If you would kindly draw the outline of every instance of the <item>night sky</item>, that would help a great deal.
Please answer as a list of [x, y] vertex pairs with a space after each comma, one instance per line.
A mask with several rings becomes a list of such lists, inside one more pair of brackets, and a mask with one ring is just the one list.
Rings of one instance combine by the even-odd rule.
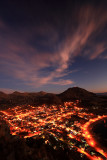
[[14, 0], [10, 0], [6, 1], [0, 1], [0, 90], [5, 92], [20, 91], [36, 92], [42, 90], [48, 92], [60, 93], [70, 87], [77, 86], [95, 92], [107, 92], [107, 0], [90, 0], [88, 1], [84, 0], [78, 1], [80, 0], [33, 0], [35, 1], [29, 0], [30, 1], [24, 0], [18, 1]]

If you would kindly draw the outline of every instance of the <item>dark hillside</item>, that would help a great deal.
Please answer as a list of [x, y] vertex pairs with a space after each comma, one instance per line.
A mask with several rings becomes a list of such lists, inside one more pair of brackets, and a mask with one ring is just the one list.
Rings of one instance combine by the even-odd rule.
[[47, 93], [42, 91], [38, 92], [30, 93], [29, 92], [21, 93], [16, 91], [11, 94], [6, 94], [2, 92], [0, 92], [0, 109], [4, 109], [15, 106], [20, 105], [32, 105], [37, 106], [35, 105], [49, 104], [47, 105], [56, 104], [61, 104], [66, 101], [71, 101], [80, 100], [80, 106], [87, 107], [89, 108], [90, 107], [92, 108], [97, 107], [101, 109], [103, 108], [103, 109], [107, 108], [107, 96], [98, 95], [94, 93], [88, 91], [84, 89], [77, 87], [73, 87], [68, 89], [62, 93], [60, 94]]

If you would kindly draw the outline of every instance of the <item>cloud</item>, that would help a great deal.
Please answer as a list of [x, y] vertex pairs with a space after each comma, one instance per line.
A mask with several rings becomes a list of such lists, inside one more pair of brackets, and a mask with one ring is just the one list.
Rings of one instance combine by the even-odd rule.
[[107, 55], [100, 58], [107, 59]]
[[65, 86], [63, 85], [72, 85], [74, 82], [70, 80], [66, 80], [60, 79], [59, 80], [55, 82], [56, 81], [52, 82], [50, 83], [52, 84]]
[[[0, 88], [0, 92], [1, 91], [7, 94], [11, 94], [11, 93], [15, 92], [15, 90], [7, 88]], [[20, 90], [19, 90], [19, 92], [24, 92]]]
[[105, 43], [99, 43], [101, 44], [97, 44], [95, 48], [94, 46], [94, 50], [91, 54], [90, 58], [91, 60], [96, 58], [101, 54], [107, 49], [107, 45], [106, 47]]
[[[28, 28], [17, 29], [17, 31], [13, 30], [9, 27], [2, 21], [0, 21], [0, 39], [1, 43], [0, 50], [0, 71], [22, 81], [27, 85], [34, 86], [32, 87], [37, 87], [48, 84], [57, 85], [69, 85], [74, 83], [72, 79], [68, 79], [64, 78], [69, 75], [73, 71], [69, 71], [69, 66], [73, 65], [73, 60], [78, 56], [83, 56], [87, 57], [91, 60], [99, 57], [106, 50], [107, 42], [106, 40], [103, 40], [96, 42], [96, 40], [102, 33], [106, 24], [107, 20], [107, 11], [102, 9], [104, 7], [95, 7], [91, 5], [85, 5], [80, 8], [78, 12], [74, 12], [74, 16], [71, 20], [70, 25], [68, 22], [67, 28], [65, 25], [65, 31], [65, 36], [61, 38], [60, 34], [56, 28], [50, 24], [46, 24], [39, 27], [35, 26]], [[75, 21], [76, 23], [75, 27], [73, 26]], [[2, 34], [2, 30], [3, 30], [5, 34]], [[69, 22], [70, 20], [70, 14], [69, 16]], [[45, 51], [43, 50], [45, 45]], [[39, 39], [38, 37], [39, 34]], [[39, 50], [38, 48], [39, 45]], [[51, 50], [52, 47], [52, 52]]]

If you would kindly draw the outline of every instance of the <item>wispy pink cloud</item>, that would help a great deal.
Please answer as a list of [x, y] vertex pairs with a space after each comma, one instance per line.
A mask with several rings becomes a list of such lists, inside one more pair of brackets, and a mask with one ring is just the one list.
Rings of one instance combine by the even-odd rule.
[[70, 80], [66, 80], [60, 79], [59, 80], [55, 82], [56, 81], [52, 82], [50, 83], [52, 84], [65, 86], [63, 85], [70, 85], [74, 84], [74, 82]]
[[[39, 28], [32, 28], [30, 33], [28, 30], [21, 30], [17, 32], [14, 32], [1, 21], [0, 22], [0, 27], [6, 32], [5, 36], [1, 34], [0, 37], [1, 44], [0, 49], [0, 67], [1, 65], [0, 71], [4, 73], [12, 76], [23, 81], [26, 85], [30, 85], [36, 87], [48, 84], [59, 85], [66, 85], [75, 83], [70, 79], [64, 80], [63, 77], [71, 73], [68, 71], [69, 65], [72, 65], [74, 59], [78, 56], [87, 56], [91, 60], [99, 57], [107, 48], [105, 47], [107, 44], [102, 41], [93, 46], [94, 37], [96, 38], [98, 33], [100, 34], [104, 27], [107, 20], [107, 11], [103, 11], [103, 9], [95, 8], [89, 5], [86, 6], [83, 6], [77, 14], [76, 20], [78, 25], [71, 34], [67, 32], [65, 38], [60, 42], [58, 42], [59, 37], [59, 33], [51, 26], [47, 25], [43, 27]], [[56, 50], [52, 53], [48, 51], [42, 52], [44, 51], [38, 52], [38, 49], [30, 44], [29, 41], [35, 35], [36, 37], [37, 32], [43, 36], [49, 34], [51, 39], [47, 41], [39, 42], [46, 46], [52, 46], [52, 43]], [[82, 52], [85, 46], [91, 47], [89, 51]], [[43, 70], [51, 68], [53, 69], [47, 72]], [[56, 43], [59, 45], [56, 47]], [[101, 16], [103, 18], [98, 18]]]
[[[7, 94], [11, 94], [11, 93], [15, 92], [15, 90], [8, 88], [0, 88], [0, 92], [1, 91]], [[23, 92], [24, 91], [18, 90], [19, 92]]]
[[90, 59], [95, 59], [96, 58], [101, 54], [107, 49], [107, 45], [106, 47], [105, 43], [99, 43], [101, 44], [97, 44], [95, 48], [94, 46], [94, 51], [92, 53], [91, 52]]

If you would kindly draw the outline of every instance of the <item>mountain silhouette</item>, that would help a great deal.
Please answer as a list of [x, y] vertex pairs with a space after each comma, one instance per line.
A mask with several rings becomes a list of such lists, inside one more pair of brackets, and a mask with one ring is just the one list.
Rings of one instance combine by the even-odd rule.
[[64, 101], [71, 100], [75, 100], [80, 99], [78, 100], [82, 100], [86, 99], [84, 100], [93, 99], [97, 98], [97, 95], [94, 93], [88, 91], [82, 88], [76, 87], [72, 87], [74, 88], [70, 88], [63, 92], [64, 93], [59, 94], [59, 97]]
[[107, 96], [101, 96], [94, 93], [88, 91], [82, 88], [76, 87], [72, 87], [74, 88], [69, 88], [65, 91], [64, 92], [59, 94], [47, 93], [43, 91], [37, 92], [27, 92], [21, 93], [16, 91], [10, 94], [6, 94], [2, 92], [0, 92], [0, 109], [4, 109], [9, 107], [13, 107], [19, 105], [28, 105], [28, 104], [36, 106], [39, 105], [45, 104], [49, 105], [54, 104], [60, 105], [58, 104], [63, 104], [63, 102], [67, 101], [71, 101], [80, 100], [81, 105], [85, 107], [88, 106], [88, 107], [95, 106], [106, 107], [107, 105]]

